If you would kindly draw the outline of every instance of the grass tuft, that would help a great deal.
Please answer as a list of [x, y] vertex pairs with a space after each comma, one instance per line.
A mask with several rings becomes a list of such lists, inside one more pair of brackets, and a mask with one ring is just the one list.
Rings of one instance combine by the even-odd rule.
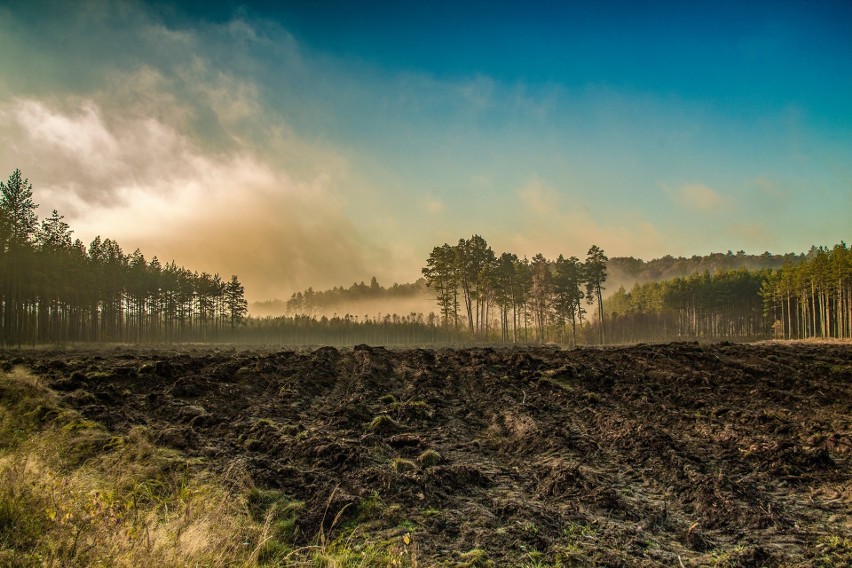
[[391, 467], [395, 473], [405, 473], [415, 471], [419, 468], [416, 462], [407, 459], [401, 458], [395, 458], [391, 463]]
[[373, 432], [388, 432], [396, 430], [400, 428], [400, 424], [391, 417], [385, 414], [382, 414], [375, 417], [368, 426], [368, 429]]
[[433, 449], [427, 449], [420, 454], [417, 458], [417, 462], [423, 467], [430, 467], [441, 463], [443, 459], [440, 453]]

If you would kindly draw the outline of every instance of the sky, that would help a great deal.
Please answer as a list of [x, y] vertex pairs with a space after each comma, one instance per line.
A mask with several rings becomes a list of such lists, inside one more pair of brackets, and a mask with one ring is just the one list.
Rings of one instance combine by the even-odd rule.
[[56, 208], [84, 243], [99, 235], [117, 240], [125, 249], [209, 273], [238, 274], [250, 301], [289, 297], [296, 290], [349, 284], [375, 276], [383, 283], [416, 281], [433, 246], [481, 234], [498, 253], [582, 256], [595, 243], [609, 255], [650, 258], [732, 251], [787, 253], [849, 240], [852, 215], [852, 3], [845, 1], [710, 2], [407, 2], [257, 1], [195, 2], [129, 1], [29, 2], [0, 0], [0, 178], [19, 168], [30, 181], [42, 219]]

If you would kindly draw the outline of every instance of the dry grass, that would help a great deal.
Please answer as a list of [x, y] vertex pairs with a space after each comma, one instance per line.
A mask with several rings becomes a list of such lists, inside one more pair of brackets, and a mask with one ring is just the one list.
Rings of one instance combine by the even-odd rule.
[[357, 528], [339, 531], [334, 540], [321, 533], [310, 546], [293, 547], [295, 521], [303, 505], [282, 494], [256, 489], [246, 475], [237, 471], [224, 476], [213, 476], [202, 465], [152, 443], [144, 428], [136, 428], [124, 436], [114, 436], [96, 424], [63, 407], [57, 396], [25, 370], [15, 369], [0, 376], [0, 566], [323, 566], [416, 566], [416, 548], [409, 535], [392, 542], [373, 542]]
[[17, 369], [0, 377], [0, 391], [3, 396], [3, 414], [0, 431], [0, 565], [81, 566], [99, 565], [132, 566], [156, 564], [168, 566], [191, 564], [214, 566], [251, 563], [258, 552], [262, 526], [252, 523], [246, 512], [245, 499], [228, 487], [242, 487], [242, 482], [222, 483], [173, 452], [158, 448], [148, 439], [144, 430], [138, 428], [125, 437], [112, 436], [98, 425], [62, 408], [54, 395], [24, 370]]

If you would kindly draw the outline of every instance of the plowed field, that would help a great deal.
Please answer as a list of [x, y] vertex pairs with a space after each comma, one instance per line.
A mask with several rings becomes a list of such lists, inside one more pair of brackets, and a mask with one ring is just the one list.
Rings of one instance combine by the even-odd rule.
[[280, 491], [305, 504], [296, 520], [295, 545], [361, 525], [361, 536], [391, 541], [407, 533], [417, 547], [418, 565], [528, 565], [685, 566], [830, 566], [852, 562], [852, 345], [808, 344], [711, 345], [681, 344], [566, 350], [548, 348], [400, 350], [361, 346], [348, 350], [124, 349], [0, 353], [0, 363], [28, 366], [84, 416], [120, 433], [143, 424], [159, 442], [202, 460], [217, 472], [242, 467], [258, 486]]

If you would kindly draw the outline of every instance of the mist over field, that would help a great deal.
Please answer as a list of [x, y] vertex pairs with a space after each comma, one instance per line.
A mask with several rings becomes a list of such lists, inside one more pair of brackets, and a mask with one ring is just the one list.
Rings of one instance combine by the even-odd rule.
[[356, 316], [360, 319], [369, 318], [376, 318], [387, 315], [403, 315], [407, 316], [413, 313], [425, 315], [436, 312], [435, 303], [431, 295], [424, 291], [411, 298], [399, 298], [343, 301], [326, 307], [318, 307], [310, 310], [300, 311], [294, 311], [287, 308], [286, 301], [258, 302], [249, 305], [249, 314], [259, 317], [289, 315], [300, 313], [320, 317], [346, 316], [344, 315]]

